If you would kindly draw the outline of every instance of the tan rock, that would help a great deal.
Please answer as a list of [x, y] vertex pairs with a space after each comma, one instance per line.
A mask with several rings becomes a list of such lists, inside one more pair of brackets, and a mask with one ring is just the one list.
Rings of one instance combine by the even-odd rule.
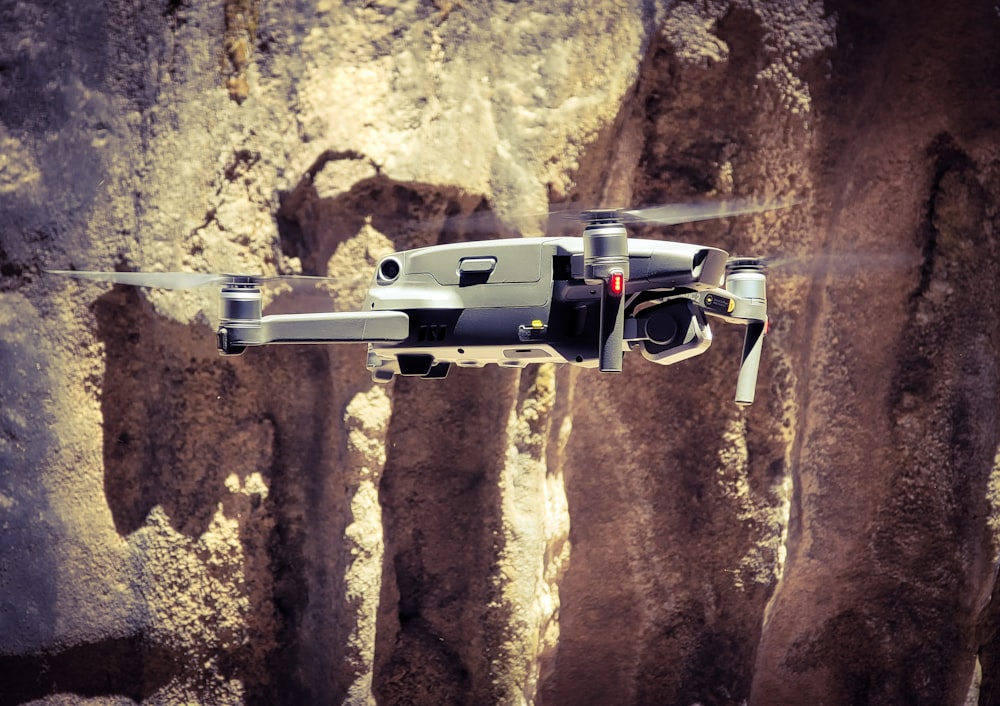
[[[991, 2], [882, 4], [779, 0], [658, 3], [288, 2], [8, 3], [0, 5], [0, 544], [0, 704], [612, 704], [987, 703], [997, 686], [998, 438], [997, 204], [1000, 200], [996, 9]], [[732, 194], [803, 200], [783, 212], [637, 232], [784, 259], [769, 275], [771, 323], [757, 403], [746, 411], [731, 404], [741, 333], [721, 324], [706, 356], [665, 369], [628, 356], [621, 376], [558, 368], [459, 370], [441, 382], [406, 379], [374, 388], [360, 347], [275, 347], [221, 360], [213, 349], [214, 293], [134, 290], [54, 278], [48, 268], [329, 274], [334, 284], [310, 293], [268, 290], [269, 311], [359, 306], [371, 266], [388, 251], [462, 239], [536, 234], [561, 227], [536, 214], [573, 205], [641, 205]]]

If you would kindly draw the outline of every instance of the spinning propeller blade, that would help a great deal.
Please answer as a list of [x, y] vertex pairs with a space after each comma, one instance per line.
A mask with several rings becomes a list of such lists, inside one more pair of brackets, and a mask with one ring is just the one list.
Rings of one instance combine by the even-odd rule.
[[910, 269], [918, 267], [922, 264], [923, 258], [920, 253], [911, 251], [902, 251], [894, 253], [882, 253], [851, 251], [843, 252], [819, 251], [804, 254], [762, 258], [761, 262], [769, 269], [774, 268], [783, 275], [803, 275], [807, 276], [832, 275], [836, 276]]
[[232, 285], [255, 286], [276, 282], [311, 284], [333, 283], [333, 278], [301, 275], [280, 275], [270, 276], [258, 275], [212, 274], [185, 272], [118, 272], [62, 270], [46, 270], [46, 272], [80, 279], [136, 286], [175, 290], [189, 290], [212, 285]]
[[206, 274], [185, 272], [159, 272], [155, 273], [133, 272], [112, 272], [90, 271], [60, 270], [47, 270], [48, 273], [72, 277], [78, 279], [107, 282], [126, 285], [150, 287], [175, 290], [184, 290], [193, 289], [212, 284], [223, 284], [229, 278], [225, 275]]
[[731, 199], [715, 201], [700, 201], [685, 203], [668, 204], [637, 209], [624, 209], [620, 211], [623, 221], [654, 223], [665, 225], [673, 225], [734, 216], [759, 213], [785, 208], [798, 204], [799, 200], [786, 200], [769, 202], [752, 199]]
[[750, 214], [761, 213], [789, 207], [801, 202], [797, 199], [771, 200], [733, 198], [720, 200], [703, 200], [655, 205], [633, 209], [584, 207], [578, 202], [552, 202], [549, 212], [512, 214], [502, 217], [490, 210], [469, 214], [459, 214], [436, 221], [431, 221], [429, 225], [461, 237], [471, 234], [499, 235], [513, 229], [517, 232], [522, 226], [535, 227], [548, 218], [551, 231], [561, 231], [560, 222], [584, 221], [591, 222], [595, 213], [602, 213], [621, 222], [671, 225]]

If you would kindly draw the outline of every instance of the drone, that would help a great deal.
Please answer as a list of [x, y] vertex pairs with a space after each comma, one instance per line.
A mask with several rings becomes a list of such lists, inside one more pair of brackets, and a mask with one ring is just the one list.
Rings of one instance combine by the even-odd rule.
[[768, 327], [765, 260], [758, 258], [731, 258], [726, 251], [710, 246], [628, 237], [627, 224], [650, 222], [670, 225], [766, 211], [787, 206], [738, 200], [676, 204], [631, 210], [613, 208], [582, 211], [574, 215], [583, 225], [581, 235], [515, 238], [436, 245], [391, 253], [378, 261], [361, 311], [263, 315], [262, 285], [284, 276], [163, 272], [104, 272], [49, 270], [55, 274], [127, 285], [183, 290], [212, 284], [220, 287], [220, 319], [216, 334], [218, 351], [225, 356], [241, 355], [249, 347], [277, 344], [367, 343], [367, 367], [375, 383], [387, 383], [398, 375], [434, 379], [445, 378], [452, 367], [480, 368], [492, 363], [509, 369], [550, 362], [598, 369], [602, 373], [622, 372], [624, 352], [638, 350], [646, 360], [668, 366], [705, 353], [713, 341], [708, 318], [746, 326], [734, 402], [749, 406], [754, 400], [763, 340]]

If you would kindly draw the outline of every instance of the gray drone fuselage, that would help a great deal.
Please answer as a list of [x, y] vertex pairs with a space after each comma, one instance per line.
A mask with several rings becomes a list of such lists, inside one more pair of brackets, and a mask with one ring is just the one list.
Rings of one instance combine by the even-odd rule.
[[[489, 363], [517, 369], [531, 363], [553, 362], [620, 371], [622, 347], [608, 368], [601, 357], [602, 319], [610, 279], [593, 279], [593, 268], [588, 274], [584, 240], [572, 237], [543, 237], [456, 243], [393, 253], [378, 262], [362, 311], [262, 316], [259, 287], [232, 283], [222, 290], [222, 315], [217, 342], [223, 354], [241, 354], [247, 346], [281, 343], [368, 342], [367, 366], [376, 382], [388, 382], [396, 375], [444, 378], [452, 366], [481, 367]], [[749, 404], [753, 399], [766, 314], [763, 273], [753, 265], [727, 273], [728, 253], [716, 248], [673, 242], [630, 238], [620, 291], [616, 292], [623, 315], [620, 337], [624, 345], [656, 364], [667, 365], [704, 353], [713, 341], [706, 314], [747, 326], [747, 339], [737, 389], [737, 403]]]
[[[598, 360], [598, 332], [603, 282], [585, 280], [583, 244], [579, 237], [549, 237], [433, 246], [392, 254], [379, 263], [364, 306], [365, 310], [406, 312], [410, 324], [404, 341], [371, 343], [368, 364], [376, 379], [389, 380], [393, 374], [440, 376], [446, 363], [471, 368], [493, 363], [506, 367], [522, 367], [529, 363], [558, 362], [596, 368]], [[663, 297], [718, 288], [724, 284], [727, 253], [719, 249], [669, 242], [629, 239], [629, 274], [624, 294], [636, 316], [626, 316], [626, 340], [647, 341], [646, 356], [665, 364], [703, 351], [710, 342], [710, 331], [689, 299], [677, 299], [667, 312], [649, 302]], [[658, 320], [669, 335], [661, 335], [659, 342], [650, 340], [638, 323]], [[662, 354], [666, 343], [673, 354], [668, 361]]]

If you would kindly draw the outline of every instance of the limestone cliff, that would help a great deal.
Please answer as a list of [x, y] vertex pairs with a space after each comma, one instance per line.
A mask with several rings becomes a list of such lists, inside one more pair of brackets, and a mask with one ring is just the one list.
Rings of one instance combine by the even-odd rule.
[[[0, 704], [726, 704], [991, 704], [1000, 688], [995, 576], [1000, 562], [1000, 310], [995, 302], [1000, 196], [1000, 14], [992, 2], [753, 0], [560, 2], [160, 0], [149, 2], [0, 1]], [[533, 235], [560, 227], [536, 215], [571, 204], [641, 205], [731, 195], [802, 200], [795, 209], [638, 233], [779, 258], [769, 277], [770, 330], [756, 405], [744, 410], [731, 403], [742, 332], [722, 325], [707, 355], [665, 369], [627, 355], [623, 375], [559, 368], [456, 370], [444, 381], [400, 379], [385, 388], [372, 385], [359, 347], [271, 347], [221, 359], [213, 348], [214, 295], [82, 284], [44, 274], [50, 268], [330, 274], [339, 285], [315, 305], [348, 310], [360, 304], [371, 266], [383, 252], [463, 239]], [[273, 311], [302, 305], [280, 288], [268, 294]]]

